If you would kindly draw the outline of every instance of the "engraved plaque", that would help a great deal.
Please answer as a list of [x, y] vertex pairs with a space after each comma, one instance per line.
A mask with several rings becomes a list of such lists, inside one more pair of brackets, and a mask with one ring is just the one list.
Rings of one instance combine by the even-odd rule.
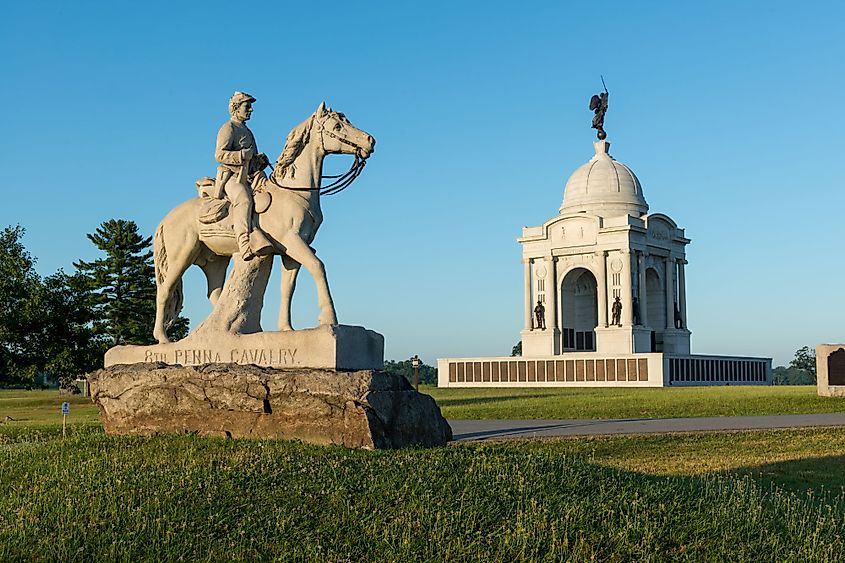
[[828, 365], [828, 385], [845, 385], [845, 349], [840, 348], [829, 355], [827, 359]]

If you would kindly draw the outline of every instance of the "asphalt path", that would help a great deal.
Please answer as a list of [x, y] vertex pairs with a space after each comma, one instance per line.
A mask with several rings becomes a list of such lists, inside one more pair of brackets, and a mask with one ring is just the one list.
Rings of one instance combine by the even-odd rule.
[[449, 420], [455, 441], [469, 441], [605, 435], [628, 435], [666, 433], [710, 432], [770, 429], [845, 426], [845, 413], [787, 415], [677, 418], [645, 418], [590, 420]]

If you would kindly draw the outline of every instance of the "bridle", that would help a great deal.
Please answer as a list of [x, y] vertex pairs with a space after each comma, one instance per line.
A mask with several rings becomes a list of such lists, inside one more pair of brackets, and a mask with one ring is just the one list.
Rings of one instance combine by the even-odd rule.
[[362, 147], [343, 137], [336, 134], [325, 127], [325, 122], [329, 120], [333, 114], [329, 113], [326, 117], [316, 124], [320, 135], [321, 147], [325, 154], [327, 151], [325, 145], [325, 134], [343, 144], [352, 147], [354, 150], [355, 161], [346, 173], [335, 175], [322, 175], [320, 180], [325, 179], [334, 180], [329, 185], [312, 188], [283, 186], [276, 181], [272, 174], [270, 178], [273, 184], [280, 188], [295, 191], [318, 191], [320, 196], [327, 196], [334, 195], [346, 189], [360, 174], [367, 161], [359, 156], [359, 152]]

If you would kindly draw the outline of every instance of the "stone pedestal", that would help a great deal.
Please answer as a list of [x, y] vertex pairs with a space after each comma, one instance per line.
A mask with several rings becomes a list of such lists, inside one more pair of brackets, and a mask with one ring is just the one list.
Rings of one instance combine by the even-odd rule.
[[817, 392], [819, 396], [828, 396], [845, 397], [845, 344], [821, 344], [816, 347], [816, 358]]
[[277, 369], [229, 364], [212, 364], [201, 366], [169, 366], [158, 362], [130, 365], [117, 365], [89, 374], [93, 401], [98, 405], [106, 433], [125, 435], [149, 435], [163, 433], [182, 433], [239, 438], [263, 438], [296, 439], [315, 444], [335, 444], [355, 448], [392, 448], [442, 445], [452, 439], [451, 429], [432, 398], [416, 392], [404, 378], [375, 371], [340, 372], [324, 369]]
[[522, 355], [528, 357], [548, 356], [560, 354], [561, 331], [556, 328], [524, 330], [520, 333], [522, 344]]
[[159, 362], [172, 365], [196, 366], [213, 363], [228, 363], [278, 368], [301, 367], [344, 370], [383, 369], [384, 336], [359, 326], [336, 325], [284, 332], [258, 332], [251, 334], [235, 334], [218, 331], [198, 331], [178, 342], [146, 346], [119, 346], [109, 349], [105, 356], [105, 367], [121, 364], [150, 363]]
[[669, 354], [686, 355], [690, 355], [690, 340], [691, 332], [686, 329], [667, 329], [663, 334], [663, 352]]
[[620, 354], [643, 353], [651, 352], [651, 333], [650, 329], [639, 326], [616, 326], [612, 325], [607, 327], [596, 328], [596, 351], [605, 354]]

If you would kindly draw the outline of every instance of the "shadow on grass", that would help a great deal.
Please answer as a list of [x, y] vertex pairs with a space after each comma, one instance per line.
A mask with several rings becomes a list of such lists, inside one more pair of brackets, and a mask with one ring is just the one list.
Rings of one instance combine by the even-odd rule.
[[837, 504], [840, 510], [845, 511], [845, 480], [842, 475], [845, 471], [845, 455], [827, 455], [739, 468], [722, 471], [718, 474], [731, 476], [740, 475], [748, 475], [763, 486], [767, 487], [774, 485], [796, 493], [814, 493], [825, 492], [840, 497]]

